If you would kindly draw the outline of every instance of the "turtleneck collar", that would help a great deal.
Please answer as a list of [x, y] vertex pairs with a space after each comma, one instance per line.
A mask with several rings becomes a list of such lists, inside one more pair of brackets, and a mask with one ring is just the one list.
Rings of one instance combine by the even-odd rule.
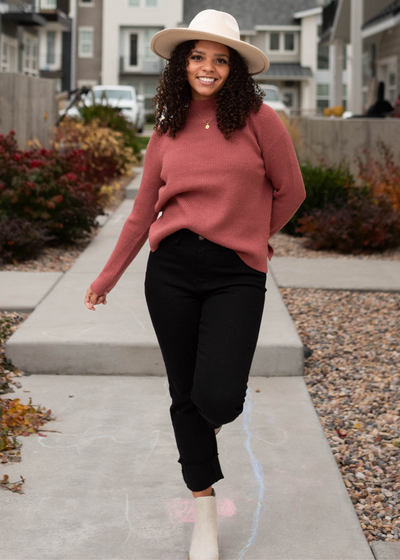
[[191, 99], [190, 106], [195, 108], [200, 111], [202, 109], [214, 109], [216, 106], [217, 97], [213, 97], [215, 98], [211, 98], [199, 100]]

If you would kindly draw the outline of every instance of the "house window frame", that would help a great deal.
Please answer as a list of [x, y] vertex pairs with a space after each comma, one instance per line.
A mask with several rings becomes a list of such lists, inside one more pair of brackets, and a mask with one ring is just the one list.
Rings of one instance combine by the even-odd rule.
[[[126, 72], [133, 72], [141, 70], [143, 61], [153, 61], [159, 58], [151, 50], [151, 54], [146, 55], [146, 46], [149, 46], [151, 41], [146, 42], [146, 31], [150, 31], [153, 30], [153, 34], [151, 38], [160, 30], [159, 28], [149, 27], [126, 27], [121, 29], [125, 36], [123, 40], [124, 50], [122, 55], [123, 59], [122, 69]], [[137, 57], [138, 65], [130, 65], [130, 38], [133, 33], [137, 35]]]
[[[22, 58], [23, 72], [25, 75], [34, 76], [38, 76], [39, 74], [38, 53], [39, 55], [39, 44], [38, 37], [25, 32], [24, 31], [23, 38], [23, 54]], [[29, 50], [27, 54], [27, 47], [29, 44]]]
[[[399, 75], [398, 74], [398, 56], [396, 55], [391, 56], [379, 59], [376, 60], [377, 75], [378, 81], [384, 81], [385, 85], [385, 99], [392, 103], [397, 100]], [[393, 85], [391, 86], [389, 82], [390, 70], [387, 70], [387, 76], [382, 76], [383, 67], [390, 67], [391, 65], [394, 69], [395, 80]], [[390, 92], [394, 90], [394, 96], [392, 101], [390, 98]]]
[[[326, 82], [318, 82], [316, 85], [316, 105], [317, 111], [321, 110], [323, 113], [323, 108], [326, 108], [324, 107], [319, 107], [318, 105], [318, 101], [327, 101], [327, 103], [326, 107], [329, 107], [331, 102], [330, 100], [331, 92], [331, 84]], [[328, 88], [328, 94], [319, 94], [318, 91], [318, 86], [327, 86]]]
[[[57, 39], [57, 31], [53, 29], [48, 29], [50, 30], [46, 30], [46, 62], [45, 66], [49, 68], [53, 67], [56, 65], [56, 61]], [[54, 34], [53, 53], [53, 60], [49, 62], [49, 33], [50, 33]]]
[[156, 2], [154, 6], [151, 6], [147, 5], [148, 0], [137, 0], [137, 5], [132, 5], [130, 4], [130, 0], [126, 0], [126, 4], [128, 8], [142, 8], [155, 9], [159, 8], [158, 0], [151, 0]]
[[[79, 26], [78, 29], [78, 57], [81, 58], [93, 58], [94, 56], [94, 26]], [[84, 31], [91, 31], [92, 35], [91, 44], [91, 52], [89, 53], [83, 53], [81, 49], [82, 45], [81, 36], [81, 32]]]
[[9, 72], [10, 70], [10, 50], [8, 42], [4, 40], [4, 38], [2, 38], [1, 47], [1, 72]]
[[[266, 45], [266, 49], [267, 53], [274, 54], [283, 54], [288, 55], [290, 54], [295, 55], [299, 53], [299, 34], [297, 31], [287, 30], [288, 31], [282, 30], [272, 30], [267, 32]], [[294, 50], [285, 50], [284, 46], [285, 46], [285, 34], [291, 34], [294, 38]], [[271, 34], [275, 34], [279, 35], [279, 50], [270, 49], [270, 38]]]
[[[17, 61], [18, 53], [18, 41], [16, 38], [12, 37], [2, 34], [0, 37], [1, 50], [0, 51], [1, 55], [0, 64], [0, 72], [17, 72], [18, 64], [18, 59]], [[5, 43], [7, 46], [7, 60], [6, 64], [3, 64], [3, 51]], [[14, 61], [12, 58], [12, 54], [14, 54]], [[13, 61], [14, 63], [12, 67]], [[7, 67], [7, 69], [4, 68]]]

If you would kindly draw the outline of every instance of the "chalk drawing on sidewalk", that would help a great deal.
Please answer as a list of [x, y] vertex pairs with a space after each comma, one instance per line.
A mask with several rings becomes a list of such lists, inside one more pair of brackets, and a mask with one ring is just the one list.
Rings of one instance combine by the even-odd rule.
[[[172, 498], [166, 501], [166, 505], [168, 517], [171, 524], [194, 523], [195, 519], [195, 507], [193, 498], [189, 499]], [[233, 501], [228, 498], [219, 498], [217, 501], [217, 511], [219, 517], [232, 517], [236, 514], [237, 509]]]
[[253, 406], [250, 389], [248, 386], [244, 409], [242, 417], [243, 423], [243, 430], [246, 434], [244, 445], [248, 453], [253, 471], [254, 476], [258, 490], [258, 494], [256, 510], [254, 510], [251, 534], [247, 543], [238, 555], [238, 560], [241, 560], [245, 555], [248, 549], [253, 545], [257, 538], [259, 521], [266, 510], [266, 506], [264, 500], [264, 492], [266, 489], [264, 483], [264, 478], [262, 466], [253, 453], [251, 446], [252, 432], [253, 428], [251, 426], [251, 411]]

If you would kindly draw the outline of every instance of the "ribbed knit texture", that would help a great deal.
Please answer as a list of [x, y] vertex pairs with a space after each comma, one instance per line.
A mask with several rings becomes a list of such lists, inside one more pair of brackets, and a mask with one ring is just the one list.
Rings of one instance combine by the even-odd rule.
[[[156, 251], [161, 240], [178, 229], [187, 228], [214, 242], [234, 250], [247, 265], [263, 272], [268, 272], [267, 258], [272, 259], [274, 249], [268, 242], [292, 217], [306, 197], [305, 189], [297, 159], [289, 134], [274, 110], [264, 103], [256, 114], [251, 112], [243, 129], [235, 131], [231, 139], [226, 140], [218, 128], [216, 117], [216, 98], [204, 100], [191, 100], [185, 127], [174, 138], [154, 132], [148, 144], [141, 183], [130, 214], [123, 227], [116, 245], [101, 273], [90, 286], [98, 296], [111, 291], [148, 238], [151, 251]], [[208, 130], [194, 108], [206, 122], [214, 115]]]

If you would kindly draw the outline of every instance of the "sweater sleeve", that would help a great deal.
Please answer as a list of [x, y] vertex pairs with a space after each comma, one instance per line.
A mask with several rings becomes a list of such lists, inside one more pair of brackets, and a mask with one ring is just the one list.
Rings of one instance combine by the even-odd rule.
[[146, 152], [143, 173], [140, 186], [130, 214], [124, 224], [115, 247], [112, 253], [100, 274], [90, 285], [91, 289], [98, 295], [102, 295], [111, 291], [140, 250], [148, 237], [150, 226], [157, 218], [158, 214], [155, 210], [155, 206], [158, 199], [158, 192], [163, 183], [160, 176], [161, 168], [161, 159], [159, 151], [159, 138], [155, 131], [149, 141]]
[[264, 161], [265, 171], [274, 188], [273, 195], [270, 228], [270, 237], [276, 234], [293, 216], [306, 198], [306, 193], [302, 176], [295, 151], [288, 131], [275, 111], [264, 103], [260, 109], [260, 118], [258, 122], [258, 139]]

